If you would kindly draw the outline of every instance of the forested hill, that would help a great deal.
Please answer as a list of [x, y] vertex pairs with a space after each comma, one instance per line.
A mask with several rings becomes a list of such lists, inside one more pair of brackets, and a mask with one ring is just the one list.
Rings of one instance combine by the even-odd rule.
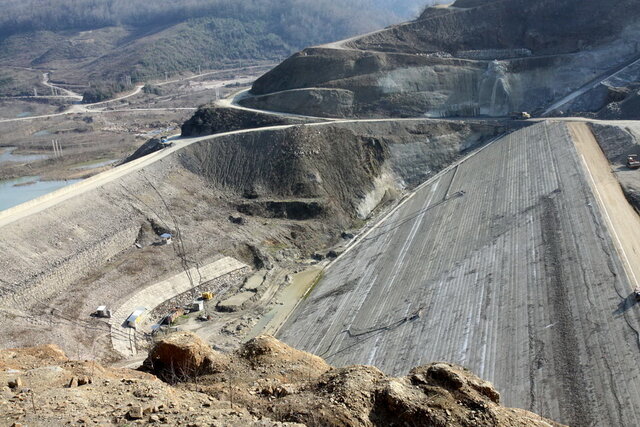
[[428, 0], [414, 1], [408, 0], [352, 0], [348, 2], [333, 0], [162, 0], [146, 0], [3, 0], [3, 12], [0, 16], [0, 36], [5, 37], [26, 32], [41, 31], [88, 30], [111, 26], [131, 26], [138, 27], [176, 24], [189, 19], [206, 17], [229, 18], [249, 22], [253, 20], [267, 22], [273, 32], [288, 37], [286, 41], [293, 44], [309, 42], [371, 29], [398, 20], [407, 18], [409, 14], [417, 14], [419, 6], [426, 4]]
[[348, 2], [336, 0], [59, 0], [4, 0], [0, 19], [0, 67], [15, 66], [54, 70], [54, 78], [74, 82], [117, 81], [124, 76], [139, 81], [156, 78], [168, 73], [210, 68], [235, 61], [250, 60], [279, 59], [307, 46], [339, 39], [416, 17], [429, 0], [352, 0]]

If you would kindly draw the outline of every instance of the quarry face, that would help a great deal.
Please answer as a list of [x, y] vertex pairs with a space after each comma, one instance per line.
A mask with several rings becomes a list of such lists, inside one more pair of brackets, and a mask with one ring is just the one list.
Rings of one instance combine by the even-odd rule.
[[[505, 116], [511, 111], [535, 111], [589, 83], [613, 68], [627, 66], [639, 59], [637, 9], [633, 2], [618, 0], [605, 9], [597, 3], [572, 0], [535, 2], [516, 1], [476, 4], [459, 1], [445, 9], [425, 11], [418, 20], [358, 38], [308, 49], [293, 56], [257, 81], [251, 91], [256, 97], [244, 99], [243, 103], [267, 109], [271, 106], [291, 113], [296, 108], [288, 101], [293, 90], [297, 97], [314, 98], [305, 108], [315, 115], [327, 117], [369, 117], [426, 115], [431, 117], [466, 116]], [[609, 103], [600, 96], [600, 102], [589, 107], [594, 113]], [[636, 73], [619, 84], [627, 85], [637, 77]], [[570, 111], [584, 111], [584, 105]]]

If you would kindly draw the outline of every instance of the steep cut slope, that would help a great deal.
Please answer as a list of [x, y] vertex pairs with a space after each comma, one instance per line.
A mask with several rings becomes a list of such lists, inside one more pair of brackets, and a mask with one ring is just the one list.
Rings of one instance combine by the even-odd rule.
[[416, 21], [341, 42], [306, 49], [290, 58], [258, 80], [251, 91], [255, 98], [244, 99], [244, 104], [296, 112], [284, 102], [291, 97], [309, 97], [315, 115], [326, 116], [484, 115], [500, 116], [512, 111], [536, 111], [609, 71], [632, 62], [640, 55], [636, 41], [640, 30], [636, 23], [640, 14], [638, 2], [619, 0], [611, 2], [567, 0], [551, 1], [502, 0], [478, 5], [459, 2], [446, 9], [429, 9]]
[[[22, 423], [35, 426], [46, 426], [73, 423], [98, 423], [102, 425], [122, 425], [137, 424], [243, 426], [390, 426], [397, 425], [470, 427], [561, 426], [529, 412], [500, 406], [500, 393], [493, 386], [461, 367], [445, 363], [439, 363], [417, 367], [403, 378], [392, 378], [373, 367], [363, 366], [335, 369], [316, 356], [293, 349], [269, 336], [259, 336], [230, 354], [216, 353], [191, 333], [179, 333], [160, 341], [152, 351], [148, 363], [157, 365], [154, 370], [175, 385], [165, 384], [152, 375], [126, 369], [107, 368], [97, 363], [70, 360], [55, 346], [0, 350], [0, 380], [14, 386], [0, 392], [0, 424]], [[173, 366], [173, 370], [159, 368]]]

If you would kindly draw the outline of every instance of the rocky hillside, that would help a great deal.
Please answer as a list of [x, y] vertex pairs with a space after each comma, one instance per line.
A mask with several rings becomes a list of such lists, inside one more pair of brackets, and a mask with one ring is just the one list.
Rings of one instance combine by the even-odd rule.
[[[446, 8], [428, 8], [417, 20], [349, 40], [306, 49], [296, 54], [257, 81], [251, 91], [254, 97], [245, 99], [244, 104], [296, 113], [300, 109], [289, 98], [306, 99], [304, 114], [323, 116], [426, 116], [477, 115], [502, 116], [511, 111], [541, 111], [548, 105], [599, 76], [633, 62], [639, 57], [637, 20], [640, 15], [640, 7], [636, 1], [616, 0], [611, 2], [570, 0], [556, 1], [505, 0], [492, 2], [461, 0]], [[604, 98], [595, 110], [605, 106]], [[639, 80], [636, 72], [630, 79]]]
[[364, 366], [333, 368], [316, 356], [293, 349], [269, 336], [261, 336], [250, 341], [234, 352], [226, 354], [215, 352], [191, 333], [177, 333], [157, 343], [145, 364], [151, 373], [106, 367], [92, 361], [72, 361], [55, 345], [0, 351], [0, 380], [3, 384], [0, 400], [0, 425], [50, 426], [71, 423], [114, 425], [155, 423], [163, 425], [269, 426], [284, 425], [386, 426], [401, 425], [430, 426], [560, 426], [527, 411], [501, 407], [499, 392], [490, 384], [461, 367], [445, 363], [436, 363], [415, 368], [406, 377], [392, 378], [374, 367]]

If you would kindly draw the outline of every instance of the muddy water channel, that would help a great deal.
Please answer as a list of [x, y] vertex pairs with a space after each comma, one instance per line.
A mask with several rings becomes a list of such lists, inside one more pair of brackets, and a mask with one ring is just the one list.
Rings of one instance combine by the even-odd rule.
[[48, 155], [36, 154], [29, 154], [25, 155], [19, 154], [13, 154], [17, 147], [7, 147], [5, 148], [0, 148], [0, 167], [2, 167], [1, 163], [6, 162], [30, 162], [38, 160], [42, 160], [48, 158]]

